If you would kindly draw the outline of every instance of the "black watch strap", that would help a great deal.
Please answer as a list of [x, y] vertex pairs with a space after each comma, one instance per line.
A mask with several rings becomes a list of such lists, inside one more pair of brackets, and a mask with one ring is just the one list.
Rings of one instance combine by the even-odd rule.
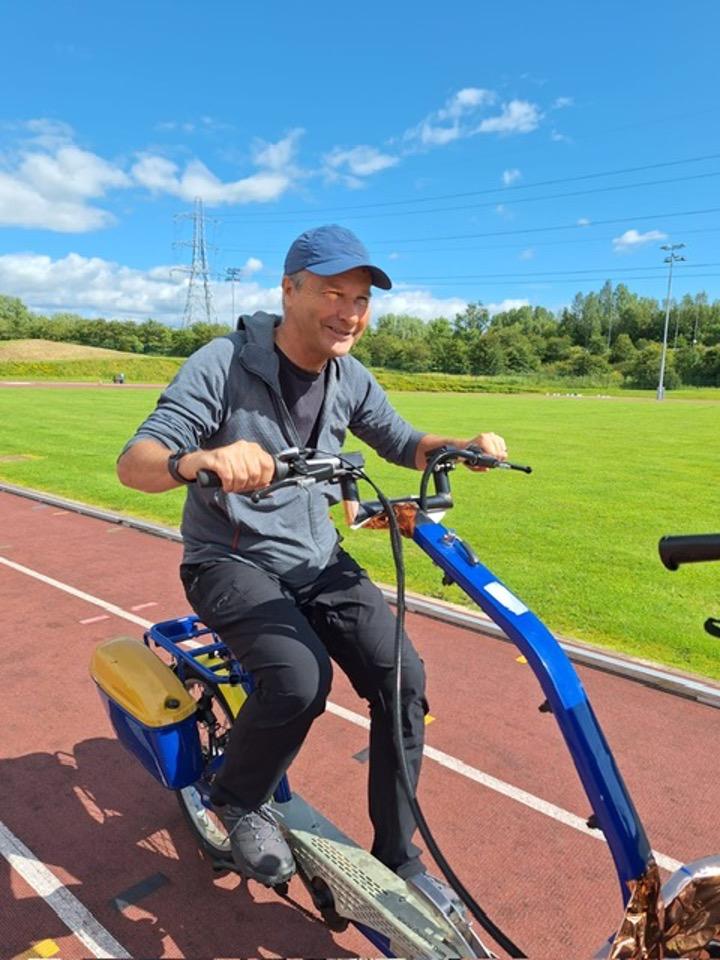
[[182, 447], [170, 455], [167, 462], [167, 469], [171, 476], [176, 482], [187, 485], [195, 483], [197, 481], [188, 479], [181, 474], [179, 470], [179, 462], [184, 456], [195, 451], [198, 448]]

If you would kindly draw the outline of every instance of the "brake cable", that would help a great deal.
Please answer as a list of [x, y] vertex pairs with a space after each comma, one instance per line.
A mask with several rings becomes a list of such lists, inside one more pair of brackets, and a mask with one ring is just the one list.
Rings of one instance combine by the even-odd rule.
[[[430, 853], [455, 892], [484, 930], [513, 958], [525, 958], [526, 954], [497, 926], [472, 896], [454, 871], [441, 851], [429, 827], [418, 801], [409, 770], [402, 734], [401, 692], [402, 688], [402, 651], [406, 605], [405, 600], [405, 571], [402, 538], [398, 521], [390, 501], [365, 471], [352, 464], [340, 455], [335, 455], [349, 467], [355, 477], [366, 481], [374, 490], [388, 518], [392, 555], [395, 568], [397, 589], [393, 703], [393, 735], [395, 751], [402, 782], [413, 815], [421, 835]], [[438, 462], [449, 455], [443, 450], [430, 459], [423, 473], [421, 484], [420, 509], [425, 501], [429, 477]]]

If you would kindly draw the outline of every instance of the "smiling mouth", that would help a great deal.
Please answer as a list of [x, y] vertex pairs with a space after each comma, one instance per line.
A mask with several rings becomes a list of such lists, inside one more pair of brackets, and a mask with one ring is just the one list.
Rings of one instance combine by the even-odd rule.
[[351, 331], [347, 330], [330, 325], [327, 325], [327, 329], [335, 336], [342, 339], [351, 338], [354, 336], [354, 331], [350, 330]]

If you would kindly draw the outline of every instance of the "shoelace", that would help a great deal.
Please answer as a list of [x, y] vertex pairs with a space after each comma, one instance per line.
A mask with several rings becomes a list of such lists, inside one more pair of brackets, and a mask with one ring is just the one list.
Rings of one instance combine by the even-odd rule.
[[240, 818], [231, 831], [231, 835], [243, 826], [251, 826], [254, 830], [254, 838], [260, 845], [273, 837], [278, 826], [277, 821], [272, 810], [268, 804], [264, 804], [256, 811], [252, 811]]

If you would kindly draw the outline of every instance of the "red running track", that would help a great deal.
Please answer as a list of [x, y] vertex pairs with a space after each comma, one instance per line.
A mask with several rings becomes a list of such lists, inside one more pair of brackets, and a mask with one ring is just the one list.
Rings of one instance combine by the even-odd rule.
[[[335, 935], [318, 922], [300, 881], [292, 882], [289, 902], [234, 875], [216, 876], [194, 847], [172, 794], [156, 784], [116, 742], [87, 671], [94, 645], [117, 635], [141, 636], [143, 628], [122, 614], [152, 622], [188, 612], [176, 572], [180, 554], [178, 543], [0, 492], [0, 592], [4, 617], [0, 662], [4, 681], [0, 709], [0, 826], [20, 842], [60, 881], [76, 906], [70, 916], [57, 891], [44, 900], [23, 877], [21, 864], [0, 856], [0, 959], [20, 957], [38, 942], [64, 960], [94, 955], [83, 929], [104, 943], [116, 942], [132, 957], [350, 957], [372, 955], [370, 945], [354, 930]], [[591, 956], [619, 921], [621, 903], [609, 851], [597, 833], [588, 834], [427, 758], [419, 798], [443, 851], [488, 913], [533, 958]], [[426, 732], [430, 747], [582, 819], [591, 812], [551, 716], [537, 711], [542, 695], [529, 667], [518, 662], [513, 645], [412, 615], [407, 626], [427, 665], [432, 722]], [[720, 729], [720, 711], [599, 672], [581, 669], [581, 675], [656, 850], [669, 860], [686, 861], [718, 851], [717, 813], [720, 791], [712, 760]], [[337, 713], [340, 706], [362, 719], [366, 711], [338, 670], [330, 709], [316, 724], [290, 775], [293, 786], [360, 843], [371, 839], [365, 804], [366, 764], [354, 757], [366, 747], [366, 730]], [[9, 564], [18, 565], [59, 583], [45, 582]], [[88, 598], [116, 606], [112, 613]], [[60, 584], [90, 596], [70, 595]]]

